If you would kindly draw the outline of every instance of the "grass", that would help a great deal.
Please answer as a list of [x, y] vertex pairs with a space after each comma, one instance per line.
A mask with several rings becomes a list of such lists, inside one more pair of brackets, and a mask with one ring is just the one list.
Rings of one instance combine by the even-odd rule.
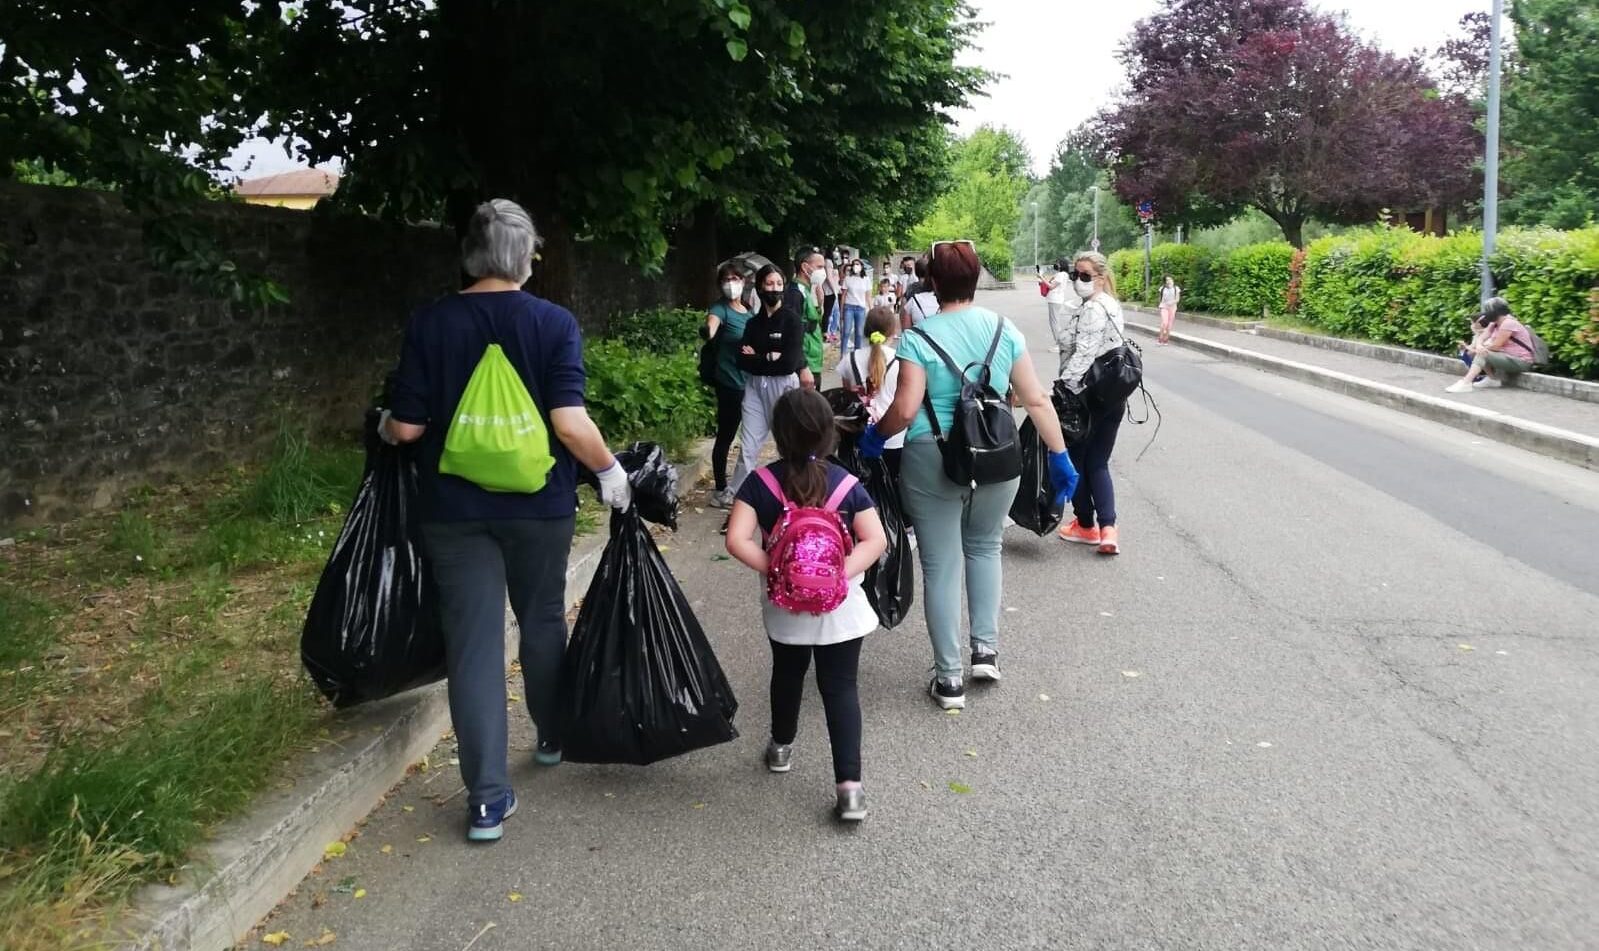
[[0, 551], [0, 948], [33, 951], [70, 944], [78, 930], [147, 881], [176, 874], [211, 825], [242, 808], [259, 787], [278, 780], [284, 757], [310, 736], [325, 708], [300, 672], [297, 635], [316, 580], [362, 468], [358, 450], [314, 446], [301, 431], [285, 425], [265, 466], [134, 493], [122, 511], [19, 535], [17, 545]]

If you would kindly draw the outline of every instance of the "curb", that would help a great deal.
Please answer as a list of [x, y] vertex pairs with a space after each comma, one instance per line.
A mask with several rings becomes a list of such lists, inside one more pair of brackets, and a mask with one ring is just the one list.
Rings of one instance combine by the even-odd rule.
[[[1444, 355], [1400, 347], [1277, 328], [1258, 321], [1236, 320], [1198, 315], [1179, 314], [1178, 321], [1237, 331], [1310, 347], [1375, 359], [1419, 369], [1437, 371], [1450, 376], [1459, 376], [1461, 365], [1458, 360]], [[1599, 403], [1599, 383], [1579, 380], [1528, 371], [1517, 378], [1516, 386], [1521, 389], [1586, 402]], [[1153, 312], [1141, 307], [1127, 307], [1139, 313], [1155, 316]]]
[[[1169, 337], [1174, 343], [1369, 402], [1454, 427], [1592, 470], [1599, 471], [1599, 439], [1484, 409], [1463, 405], [1347, 374], [1174, 332]], [[1127, 327], [1147, 336], [1156, 336], [1159, 328], [1128, 321]]]
[[[337, 841], [375, 808], [405, 776], [409, 768], [437, 744], [450, 726], [446, 686], [443, 681], [333, 716], [330, 734], [300, 765], [301, 776], [288, 790], [265, 794], [246, 815], [224, 823], [187, 868], [200, 880], [177, 886], [146, 886], [136, 896], [113, 944], [124, 951], [226, 951], [249, 932], [322, 860], [325, 844]], [[566, 575], [567, 610], [579, 603], [609, 536], [603, 529], [575, 542]], [[711, 439], [697, 443], [690, 461], [680, 464], [679, 491], [690, 492], [708, 468]], [[517, 627], [507, 612], [506, 640], [509, 657], [517, 642]]]

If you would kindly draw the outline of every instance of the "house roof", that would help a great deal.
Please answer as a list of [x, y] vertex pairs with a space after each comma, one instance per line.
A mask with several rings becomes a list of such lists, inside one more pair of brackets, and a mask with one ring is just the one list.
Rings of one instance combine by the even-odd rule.
[[327, 196], [333, 194], [339, 184], [339, 176], [320, 169], [311, 168], [285, 172], [242, 181], [235, 188], [236, 193], [243, 196]]

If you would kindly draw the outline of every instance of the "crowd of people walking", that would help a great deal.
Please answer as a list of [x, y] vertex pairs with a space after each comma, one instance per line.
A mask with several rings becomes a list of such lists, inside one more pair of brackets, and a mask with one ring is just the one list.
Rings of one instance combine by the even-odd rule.
[[[1026, 412], [1047, 451], [1049, 492], [1075, 516], [1059, 535], [1112, 556], [1120, 551], [1109, 461], [1124, 406], [1092, 400], [1095, 361], [1125, 340], [1111, 269], [1097, 252], [1078, 255], [1050, 290], [1050, 325], [1061, 354], [1055, 389], [1082, 394], [1093, 407], [1088, 435], [1070, 445], [1017, 324], [976, 302], [981, 264], [970, 242], [941, 242], [920, 258], [902, 257], [897, 272], [874, 275], [865, 258], [801, 248], [787, 270], [769, 263], [752, 273], [732, 261], [715, 274], [719, 297], [705, 313], [715, 411], [711, 505], [729, 511], [722, 526], [729, 554], [763, 577], [760, 614], [771, 648], [771, 725], [763, 763], [775, 774], [792, 768], [805, 673], [814, 661], [832, 748], [837, 818], [850, 823], [866, 816], [857, 674], [864, 638], [880, 625], [861, 580], [888, 547], [877, 498], [833, 457], [840, 439], [831, 402], [820, 393], [829, 341], [838, 343], [836, 375], [863, 400], [869, 420], [854, 446], [863, 460], [883, 460], [914, 535], [931, 659], [930, 699], [943, 710], [964, 708], [968, 683], [1000, 682], [1002, 537], [1022, 474], [1011, 406]], [[377, 425], [384, 441], [417, 443], [423, 545], [437, 581], [448, 664], [448, 690], [469, 809], [468, 839], [495, 841], [518, 804], [508, 778], [503, 606], [507, 596], [518, 621], [524, 696], [537, 733], [536, 764], [561, 763], [558, 672], [566, 635], [563, 597], [580, 465], [596, 474], [601, 499], [621, 511], [631, 504], [630, 482], [585, 410], [582, 342], [572, 313], [522, 290], [539, 238], [525, 210], [500, 199], [478, 207], [462, 240], [462, 265], [472, 284], [416, 313], [407, 329], [390, 405]], [[512, 489], [486, 485], [451, 459], [453, 431], [493, 421], [457, 416], [457, 406], [487, 365], [507, 361], [551, 436], [535, 477]], [[761, 462], [769, 436], [776, 444], [776, 461]]]

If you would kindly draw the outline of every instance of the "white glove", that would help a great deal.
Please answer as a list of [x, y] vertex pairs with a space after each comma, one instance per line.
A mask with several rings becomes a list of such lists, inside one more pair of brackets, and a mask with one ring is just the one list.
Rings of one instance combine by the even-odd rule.
[[389, 424], [391, 417], [391, 412], [387, 409], [382, 409], [377, 425], [377, 433], [380, 439], [385, 443], [392, 446], [398, 445], [398, 441], [394, 438], [389, 429]]
[[602, 501], [618, 511], [626, 511], [632, 504], [631, 486], [626, 471], [614, 459], [612, 464], [604, 470], [596, 473], [599, 483], [599, 494]]

